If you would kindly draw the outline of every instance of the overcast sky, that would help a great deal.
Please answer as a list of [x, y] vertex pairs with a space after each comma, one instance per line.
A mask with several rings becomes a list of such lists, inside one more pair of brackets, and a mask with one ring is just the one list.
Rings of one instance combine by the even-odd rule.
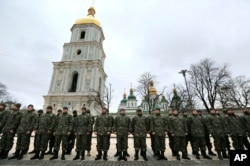
[[[105, 37], [104, 46], [106, 57], [104, 68], [108, 76], [107, 82], [112, 83], [114, 91], [111, 111], [116, 110], [122, 97], [125, 87], [128, 95], [131, 82], [135, 88], [139, 77], [143, 72], [150, 72], [157, 76], [158, 83], [156, 88], [160, 91], [163, 86], [167, 86], [167, 91], [173, 89], [173, 84], [184, 84], [184, 79], [178, 72], [182, 69], [188, 69], [190, 65], [208, 57], [220, 64], [228, 63], [233, 76], [242, 75], [249, 77], [250, 65], [250, 0], [244, 0], [95, 0], [96, 18], [101, 22]], [[86, 16], [92, 0], [9, 0], [0, 2], [0, 56], [1, 60], [0, 71], [0, 82], [6, 85], [11, 95], [25, 105], [33, 103], [36, 109], [42, 108], [44, 101], [42, 96], [47, 95], [51, 79], [53, 68], [52, 62], [61, 60], [63, 44], [69, 42], [71, 34], [70, 29], [76, 20]]]

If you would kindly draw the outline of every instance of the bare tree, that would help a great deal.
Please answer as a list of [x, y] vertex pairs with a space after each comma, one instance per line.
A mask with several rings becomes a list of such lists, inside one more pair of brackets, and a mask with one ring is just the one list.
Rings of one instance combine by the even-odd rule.
[[112, 98], [113, 88], [112, 90], [112, 85], [110, 82], [107, 87], [107, 84], [105, 87], [105, 92], [104, 101], [108, 110], [110, 109], [111, 102]]
[[165, 86], [162, 91], [160, 92], [162, 93], [157, 94], [152, 101], [150, 98], [150, 82], [152, 83], [151, 81], [155, 79], [156, 76], [151, 74], [150, 72], [146, 72], [144, 73], [139, 77], [138, 81], [138, 85], [135, 90], [135, 92], [137, 92], [140, 96], [146, 100], [149, 108], [149, 113], [150, 115], [152, 110], [155, 106], [155, 105], [158, 101], [160, 96], [163, 95], [164, 91], [166, 88]]
[[234, 107], [243, 108], [248, 106], [250, 101], [250, 79], [248, 79], [244, 76], [239, 76], [235, 78], [230, 80], [228, 84], [224, 85], [220, 90], [219, 92], [220, 96], [220, 101], [223, 107], [223, 108], [230, 107]]
[[190, 76], [189, 80], [191, 91], [193, 91], [197, 97], [201, 100], [206, 110], [209, 110], [210, 108], [214, 108], [218, 97], [218, 92], [221, 86], [222, 87], [230, 78], [230, 73], [229, 73], [227, 65], [225, 64], [222, 66], [217, 65], [215, 62], [209, 59], [203, 59], [205, 60], [201, 60], [198, 64], [195, 64], [191, 65], [189, 72]]
[[4, 85], [4, 84], [0, 82], [0, 102], [4, 102], [6, 97], [8, 96], [8, 94], [6, 85]]

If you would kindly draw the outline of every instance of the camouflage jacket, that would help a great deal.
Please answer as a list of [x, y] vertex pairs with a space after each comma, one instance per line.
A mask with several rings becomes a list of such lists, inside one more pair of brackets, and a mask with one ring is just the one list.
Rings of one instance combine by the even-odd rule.
[[128, 116], [124, 115], [120, 115], [116, 116], [116, 117], [114, 121], [114, 124], [113, 131], [117, 133], [117, 135], [127, 135], [129, 134], [127, 133], [132, 131], [131, 126], [131, 120]]
[[2, 129], [5, 124], [4, 125], [4, 120], [6, 117], [7, 116], [11, 113], [10, 111], [6, 110], [1, 110], [0, 113], [0, 134], [2, 130]]
[[228, 128], [228, 133], [233, 136], [245, 136], [246, 133], [241, 120], [239, 116], [237, 115], [228, 115], [230, 116], [226, 116], [225, 119], [225, 123]]
[[168, 132], [169, 131], [168, 120], [167, 118], [160, 115], [156, 115], [152, 117], [150, 121], [150, 132], [155, 132], [155, 135], [158, 136], [165, 136], [165, 132]]
[[7, 133], [11, 130], [13, 130], [15, 133], [20, 123], [21, 117], [22, 117], [22, 113], [19, 111], [11, 111], [11, 113], [10, 113], [6, 116], [4, 116], [3, 123], [4, 124], [3, 129], [2, 128], [3, 133]]
[[98, 116], [97, 116], [94, 127], [94, 132], [97, 132], [98, 135], [108, 135], [108, 131], [109, 132], [111, 133], [112, 125], [112, 121], [111, 116], [110, 116], [107, 114], [102, 114]]
[[241, 116], [241, 119], [246, 133], [250, 134], [250, 114], [248, 115], [245, 114]]
[[21, 120], [17, 130], [18, 135], [19, 134], [23, 134], [27, 132], [28, 130], [31, 133], [33, 131], [37, 118], [37, 114], [32, 111], [26, 111], [26, 112], [22, 114]]
[[207, 119], [207, 125], [209, 133], [216, 137], [221, 136], [219, 137], [224, 137], [226, 135], [227, 131], [227, 130], [224, 119], [221, 116], [217, 115], [209, 115], [209, 117]]
[[196, 115], [198, 116], [193, 116], [188, 118], [187, 125], [190, 131], [191, 136], [194, 137], [205, 137], [204, 125], [200, 116]]
[[55, 135], [66, 135], [69, 133], [67, 132], [72, 132], [73, 124], [73, 122], [72, 115], [66, 114], [62, 114], [58, 116], [58, 121], [55, 126]]
[[55, 114], [51, 112], [52, 113], [47, 113], [40, 115], [37, 119], [36, 124], [34, 130], [38, 131], [37, 132], [37, 134], [47, 134], [49, 130], [50, 131], [53, 132], [55, 128], [56, 122], [57, 117], [56, 116]]
[[169, 119], [169, 132], [172, 134], [174, 134], [174, 136], [183, 136], [187, 135], [188, 131], [187, 124], [185, 120], [183, 120], [185, 119], [177, 116], [171, 116]]
[[146, 117], [142, 115], [143, 116], [138, 116], [138, 115], [134, 117], [133, 116], [131, 124], [132, 132], [135, 138], [136, 137], [146, 137], [147, 133], [149, 130], [149, 118]]
[[74, 126], [74, 132], [78, 135], [86, 135], [88, 131], [89, 134], [92, 130], [92, 120], [91, 115], [90, 115], [86, 113], [80, 115], [79, 114], [76, 118]]

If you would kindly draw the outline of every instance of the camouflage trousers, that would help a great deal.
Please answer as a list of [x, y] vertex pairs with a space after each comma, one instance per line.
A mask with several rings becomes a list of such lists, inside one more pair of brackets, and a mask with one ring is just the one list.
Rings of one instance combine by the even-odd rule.
[[192, 137], [193, 147], [193, 151], [198, 152], [200, 148], [200, 151], [206, 151], [206, 149], [205, 138], [203, 137]]
[[150, 134], [151, 144], [151, 148], [154, 153], [155, 151], [155, 144], [154, 135], [152, 134]]
[[185, 153], [187, 152], [186, 141], [186, 136], [173, 136], [173, 151], [176, 152], [182, 151], [180, 152]]
[[8, 151], [12, 149], [13, 146], [15, 133], [11, 133], [7, 132], [9, 133], [4, 132], [3, 134], [2, 132], [2, 136], [0, 140], [0, 149], [1, 151], [4, 150]]
[[212, 148], [212, 144], [210, 140], [210, 135], [206, 133], [205, 136], [205, 142], [206, 146], [208, 149], [209, 150], [213, 149]]
[[165, 151], [166, 147], [165, 138], [165, 136], [162, 136], [154, 135], [155, 147], [155, 151], [157, 152], [161, 151]]
[[30, 138], [31, 134], [21, 133], [19, 134], [17, 134], [17, 138], [16, 147], [17, 150], [28, 150], [30, 142]]
[[142, 151], [146, 151], [146, 137], [134, 137], [134, 147], [137, 152], [140, 148], [141, 150]]
[[62, 142], [62, 150], [65, 151], [68, 149], [68, 135], [55, 135], [55, 144], [54, 149], [57, 151], [59, 151], [61, 142]]
[[98, 151], [108, 151], [109, 147], [110, 135], [97, 135], [97, 143], [96, 147]]
[[117, 151], [119, 152], [123, 152], [127, 151], [128, 145], [128, 135], [127, 134], [125, 135], [117, 135]]
[[77, 135], [76, 138], [77, 142], [76, 140], [76, 151], [78, 152], [82, 151], [85, 151], [87, 147], [87, 139], [88, 135], [84, 134], [82, 135]]
[[74, 134], [70, 134], [68, 138], [68, 150], [70, 151], [74, 148], [76, 136]]
[[40, 151], [46, 151], [47, 149], [48, 141], [49, 137], [53, 134], [36, 134], [36, 139], [34, 143], [35, 145], [35, 150]]
[[91, 150], [92, 140], [92, 133], [91, 131], [89, 135], [87, 135], [87, 141], [86, 150], [89, 151]]
[[238, 150], [239, 149], [245, 150], [244, 149], [243, 140], [243, 136], [231, 136], [233, 143], [232, 142], [234, 149]]
[[217, 152], [221, 152], [226, 150], [226, 141], [224, 136], [213, 136], [215, 149]]

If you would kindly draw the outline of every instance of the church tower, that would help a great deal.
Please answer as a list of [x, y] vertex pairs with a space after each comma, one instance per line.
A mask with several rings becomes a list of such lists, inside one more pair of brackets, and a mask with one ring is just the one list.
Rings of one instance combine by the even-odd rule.
[[88, 100], [89, 90], [92, 89], [98, 92], [103, 96], [104, 92], [105, 83], [107, 76], [104, 70], [104, 61], [106, 56], [103, 49], [104, 34], [100, 23], [95, 17], [95, 8], [91, 6], [88, 10], [88, 15], [84, 18], [76, 20], [74, 24], [71, 29], [71, 38], [69, 43], [65, 43], [63, 47], [63, 51], [62, 58], [60, 62], [53, 62], [54, 67], [48, 95], [44, 96], [45, 103], [44, 104], [44, 109], [49, 105], [53, 106], [53, 111], [60, 109], [65, 106], [69, 108], [69, 112], [76, 110], [80, 112], [82, 107], [84, 106], [90, 109], [91, 113], [95, 114], [96, 112], [92, 106], [88, 104]]

